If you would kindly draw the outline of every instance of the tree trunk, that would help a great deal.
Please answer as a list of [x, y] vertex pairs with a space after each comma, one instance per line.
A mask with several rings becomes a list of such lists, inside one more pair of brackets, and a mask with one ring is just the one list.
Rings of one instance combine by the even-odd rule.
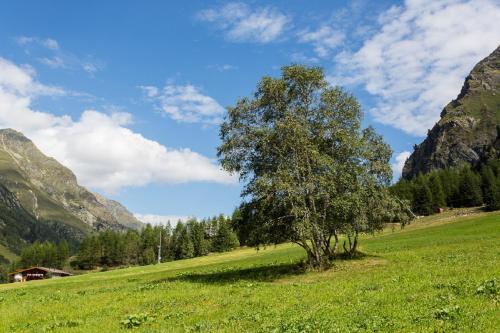
[[355, 255], [356, 251], [357, 251], [358, 239], [358, 232], [355, 233], [355, 234], [353, 243], [351, 247], [351, 254], [354, 255]]
[[334, 235], [333, 233], [334, 239], [333, 254], [333, 258], [335, 258], [337, 254], [339, 242], [338, 236], [336, 232], [334, 230]]
[[319, 270], [323, 269], [327, 266], [326, 264], [328, 260], [326, 260], [324, 255], [319, 240], [311, 240], [311, 246], [307, 246], [307, 242], [298, 242], [296, 243], [305, 250], [307, 254], [307, 260], [309, 267], [315, 270]]
[[358, 240], [358, 232], [356, 231], [354, 235], [355, 236], [348, 235], [348, 239], [349, 243], [348, 242], [349, 248], [346, 247], [346, 241], [343, 242], [343, 245], [344, 251], [348, 257], [352, 257], [351, 258], [355, 256], [357, 250]]

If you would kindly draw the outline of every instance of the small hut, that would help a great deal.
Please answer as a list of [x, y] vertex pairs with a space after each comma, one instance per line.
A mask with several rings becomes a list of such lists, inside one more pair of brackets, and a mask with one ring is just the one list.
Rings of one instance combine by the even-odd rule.
[[33, 280], [38, 280], [52, 278], [58, 278], [62, 277], [71, 276], [72, 274], [59, 269], [42, 267], [31, 267], [29, 268], [16, 270], [16, 271], [9, 274], [15, 282], [23, 282]]

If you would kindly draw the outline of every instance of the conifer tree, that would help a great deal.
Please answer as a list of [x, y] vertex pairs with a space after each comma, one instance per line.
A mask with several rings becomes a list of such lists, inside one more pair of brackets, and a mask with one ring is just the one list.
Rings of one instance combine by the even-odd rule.
[[468, 167], [463, 167], [460, 173], [460, 181], [459, 190], [457, 194], [457, 198], [458, 204], [462, 207], [469, 207], [478, 206], [482, 205], [482, 194], [479, 177]]
[[194, 248], [193, 243], [189, 234], [186, 226], [182, 223], [178, 223], [174, 231], [174, 249], [175, 259], [183, 259], [190, 258], [194, 256]]
[[57, 254], [56, 267], [59, 268], [63, 268], [66, 262], [69, 257], [69, 246], [67, 242], [68, 241], [63, 240], [58, 244], [57, 249]]
[[194, 254], [195, 257], [204, 255], [208, 254], [209, 249], [208, 248], [208, 242], [205, 238], [205, 232], [204, 228], [202, 224], [196, 221], [196, 219], [190, 219], [187, 223], [188, 232], [190, 237], [193, 244]]
[[431, 192], [426, 179], [424, 176], [420, 175], [415, 182], [414, 186], [413, 199], [414, 197], [413, 204], [413, 211], [417, 214], [424, 215], [428, 215], [432, 214], [432, 192]]
[[434, 211], [439, 208], [446, 207], [446, 197], [443, 188], [441, 180], [439, 176], [439, 171], [433, 171], [428, 177], [428, 185], [430, 189], [432, 197], [432, 208]]
[[138, 232], [132, 230], [128, 230], [123, 236], [124, 240], [123, 241], [123, 258], [122, 263], [128, 265], [134, 265], [139, 263], [140, 236], [139, 236]]
[[499, 210], [500, 208], [500, 185], [498, 180], [495, 176], [490, 166], [484, 166], [481, 170], [482, 187], [484, 202], [486, 210], [490, 211]]
[[232, 229], [229, 222], [224, 217], [220, 217], [218, 223], [218, 229], [212, 243], [212, 249], [216, 252], [222, 252], [229, 251], [239, 246], [239, 242], [237, 237], [235, 233]]

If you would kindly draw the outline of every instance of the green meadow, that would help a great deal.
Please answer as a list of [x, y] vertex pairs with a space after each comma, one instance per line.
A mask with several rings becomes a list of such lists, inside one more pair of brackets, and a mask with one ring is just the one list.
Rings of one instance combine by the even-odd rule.
[[305, 272], [298, 263], [306, 256], [301, 248], [288, 244], [262, 249], [243, 248], [232, 252], [150, 266], [136, 267], [64, 278], [0, 286], [0, 332], [298, 332], [500, 332], [500, 213], [483, 213], [457, 217], [452, 211], [436, 216], [418, 219], [401, 231], [398, 227], [362, 239], [360, 249], [365, 255], [355, 260], [339, 260], [332, 269], [324, 272]]

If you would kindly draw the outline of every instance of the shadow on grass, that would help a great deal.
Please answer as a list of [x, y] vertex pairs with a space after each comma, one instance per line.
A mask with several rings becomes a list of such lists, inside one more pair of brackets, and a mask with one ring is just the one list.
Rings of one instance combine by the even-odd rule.
[[225, 284], [243, 281], [256, 282], [271, 282], [284, 277], [301, 274], [306, 272], [306, 267], [301, 263], [293, 263], [291, 264], [275, 264], [266, 266], [262, 266], [243, 268], [228, 267], [227, 269], [222, 269], [210, 271], [199, 272], [190, 272], [179, 274], [176, 276], [165, 279], [164, 281], [172, 282], [177, 281], [213, 284]]
[[[305, 262], [302, 261], [294, 263], [290, 263], [274, 264], [252, 267], [241, 268], [237, 267], [228, 267], [210, 271], [196, 272], [188, 272], [179, 274], [175, 276], [164, 279], [157, 282], [187, 282], [213, 284], [226, 284], [244, 281], [253, 282], [272, 282], [284, 278], [303, 274], [310, 270]], [[374, 256], [358, 253], [355, 256], [339, 255], [337, 259], [333, 261], [332, 266], [328, 269], [335, 269], [335, 263], [350, 261], [358, 261]]]

